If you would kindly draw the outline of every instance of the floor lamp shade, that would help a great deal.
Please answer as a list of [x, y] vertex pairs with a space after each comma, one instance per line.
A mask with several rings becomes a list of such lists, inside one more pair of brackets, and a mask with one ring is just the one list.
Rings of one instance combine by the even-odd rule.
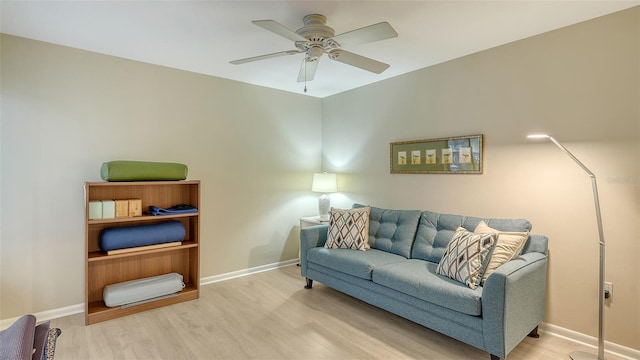
[[604, 360], [604, 285], [605, 255], [605, 246], [598, 193], [597, 188], [596, 176], [566, 148], [550, 135], [542, 134], [544, 135], [529, 135], [528, 138], [533, 139], [547, 139], [552, 142], [557, 146], [583, 169], [591, 179], [598, 231], [599, 239], [599, 303], [598, 334], [598, 353], [597, 355], [580, 351], [575, 351], [570, 354], [571, 359], [576, 360]]
[[328, 173], [317, 173], [313, 175], [312, 191], [315, 192], [322, 193], [319, 199], [319, 216], [321, 221], [329, 221], [330, 197], [326, 194], [330, 193], [337, 192], [337, 178], [336, 174]]

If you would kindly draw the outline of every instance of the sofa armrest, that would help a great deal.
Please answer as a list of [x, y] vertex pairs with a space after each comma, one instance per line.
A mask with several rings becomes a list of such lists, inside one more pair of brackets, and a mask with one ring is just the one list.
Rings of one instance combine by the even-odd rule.
[[302, 276], [306, 277], [307, 263], [307, 251], [312, 248], [317, 247], [323, 247], [327, 239], [328, 233], [328, 224], [323, 224], [321, 225], [313, 226], [301, 229], [300, 236], [300, 258], [301, 272]]
[[485, 347], [488, 352], [499, 357], [505, 357], [529, 333], [544, 320], [547, 271], [547, 255], [539, 252], [529, 252], [501, 266], [492, 274], [488, 277], [483, 288], [482, 303], [483, 330]]

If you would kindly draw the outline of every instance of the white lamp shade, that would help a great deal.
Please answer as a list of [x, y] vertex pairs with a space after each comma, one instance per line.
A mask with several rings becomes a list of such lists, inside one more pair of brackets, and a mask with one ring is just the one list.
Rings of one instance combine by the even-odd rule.
[[330, 193], [337, 192], [337, 179], [336, 174], [328, 173], [317, 173], [313, 175], [312, 192], [325, 193]]

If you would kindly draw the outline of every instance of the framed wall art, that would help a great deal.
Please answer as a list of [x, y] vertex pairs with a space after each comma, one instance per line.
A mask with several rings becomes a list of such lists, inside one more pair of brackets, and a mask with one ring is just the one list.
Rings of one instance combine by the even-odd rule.
[[483, 174], [483, 134], [475, 135], [419, 140], [396, 142], [390, 143], [390, 173], [396, 174]]

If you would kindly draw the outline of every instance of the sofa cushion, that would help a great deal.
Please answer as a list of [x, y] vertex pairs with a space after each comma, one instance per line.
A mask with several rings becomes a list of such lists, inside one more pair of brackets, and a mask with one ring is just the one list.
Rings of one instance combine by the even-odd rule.
[[327, 242], [325, 244], [325, 248], [341, 248], [362, 250], [366, 250], [370, 248], [368, 243], [369, 227], [369, 217], [370, 207], [365, 207], [346, 210], [331, 208]]
[[493, 233], [487, 233], [479, 234], [468, 231], [460, 226], [456, 231], [451, 241], [448, 245], [442, 258], [437, 267], [436, 273], [461, 282], [473, 289], [475, 289], [480, 282], [483, 274], [490, 259], [491, 254], [495, 247], [496, 241], [496, 235]]
[[[373, 248], [399, 255], [409, 258], [420, 218], [421, 210], [393, 210], [371, 207], [370, 214], [369, 241], [369, 245]], [[354, 208], [362, 207], [364, 205], [354, 204]]]
[[376, 268], [373, 272], [373, 282], [414, 297], [455, 311], [474, 316], [481, 315], [482, 304], [481, 306], [482, 287], [472, 289], [454, 280], [436, 274], [437, 264], [419, 260], [405, 260], [407, 261], [387, 265]]
[[307, 261], [311, 263], [317, 263], [337, 271], [368, 280], [370, 280], [372, 271], [380, 266], [404, 261], [408, 260], [401, 256], [387, 252], [374, 249], [366, 251], [362, 251], [351, 249], [331, 249], [319, 247], [310, 249], [307, 254]]
[[429, 211], [422, 211], [414, 245], [411, 254], [411, 258], [421, 259], [436, 263], [439, 263], [449, 242], [452, 238], [455, 231], [458, 227], [463, 227], [469, 231], [474, 231], [480, 221], [483, 221], [489, 226], [499, 231], [518, 232], [528, 232], [532, 229], [529, 221], [524, 219], [507, 219], [483, 218], [445, 214], [441, 214]]
[[487, 278], [501, 265], [517, 257], [520, 253], [528, 237], [528, 232], [502, 232], [490, 227], [483, 221], [481, 221], [474, 230], [475, 233], [493, 233], [497, 235], [496, 245], [491, 257], [482, 277], [480, 285], [483, 285]]

